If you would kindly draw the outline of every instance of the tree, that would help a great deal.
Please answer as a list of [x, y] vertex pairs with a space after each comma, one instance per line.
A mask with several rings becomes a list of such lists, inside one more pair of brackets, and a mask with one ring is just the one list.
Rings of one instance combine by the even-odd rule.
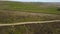
[[60, 11], [60, 7], [59, 8], [58, 6], [57, 11]]

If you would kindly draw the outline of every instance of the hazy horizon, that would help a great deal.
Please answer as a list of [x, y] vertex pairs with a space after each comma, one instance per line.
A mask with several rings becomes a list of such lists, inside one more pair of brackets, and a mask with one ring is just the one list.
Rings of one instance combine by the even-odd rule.
[[0, 0], [1, 1], [13, 1], [24, 2], [60, 2], [60, 0]]

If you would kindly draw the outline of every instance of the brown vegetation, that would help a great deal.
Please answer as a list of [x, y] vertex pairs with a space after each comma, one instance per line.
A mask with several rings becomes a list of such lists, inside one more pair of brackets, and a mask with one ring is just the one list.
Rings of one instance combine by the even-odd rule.
[[25, 12], [13, 11], [9, 11], [5, 10], [7, 11], [0, 10], [0, 23], [13, 23], [18, 22], [22, 22], [26, 21], [24, 22], [29, 21], [40, 21], [53, 20], [60, 20], [60, 15], [49, 14], [41, 13], [35, 13], [29, 12]]
[[37, 24], [30, 24], [20, 25], [12, 26], [8, 26], [0, 27], [0, 34], [60, 34], [60, 22], [55, 22], [53, 23], [49, 23]]

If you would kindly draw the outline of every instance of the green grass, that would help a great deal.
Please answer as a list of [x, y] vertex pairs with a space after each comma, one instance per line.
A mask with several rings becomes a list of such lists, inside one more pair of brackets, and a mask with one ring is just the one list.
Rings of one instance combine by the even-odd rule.
[[21, 3], [17, 2], [0, 2], [0, 10], [13, 10], [14, 12], [14, 10], [18, 11], [29, 12], [38, 12], [47, 13], [56, 14], [60, 14], [60, 11], [57, 11], [57, 10], [56, 6], [50, 5], [52, 6], [48, 6], [50, 7], [44, 5], [43, 3], [39, 5], [40, 4], [30, 3], [25, 3], [19, 2]]

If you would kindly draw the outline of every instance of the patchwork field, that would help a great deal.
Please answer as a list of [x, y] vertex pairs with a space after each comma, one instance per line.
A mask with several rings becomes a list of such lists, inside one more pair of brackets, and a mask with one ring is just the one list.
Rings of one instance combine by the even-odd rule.
[[6, 2], [2, 1], [0, 3], [0, 10], [6, 10], [10, 11], [10, 10], [14, 11], [27, 12], [38, 12], [47, 13], [56, 14], [60, 14], [60, 11], [58, 10], [60, 6], [60, 5], [57, 1], [58, 4], [56, 4], [52, 2], [53, 3], [48, 3], [38, 2], [34, 3], [36, 2], [29, 2], [31, 3], [27, 2], [10, 2], [4, 1]]

